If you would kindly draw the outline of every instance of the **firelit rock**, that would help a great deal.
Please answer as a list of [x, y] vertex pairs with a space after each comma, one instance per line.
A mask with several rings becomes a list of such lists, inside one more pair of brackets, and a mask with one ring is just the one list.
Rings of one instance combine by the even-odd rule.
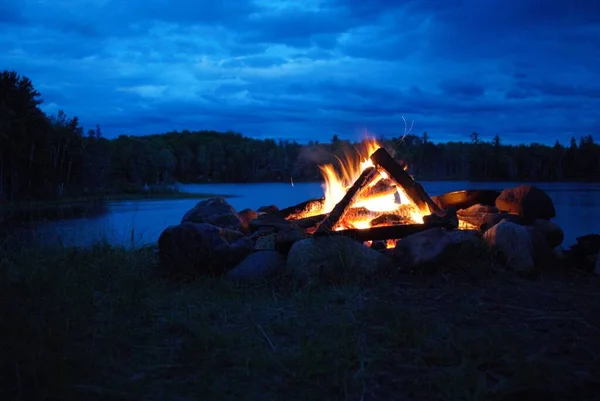
[[241, 231], [246, 233], [250, 231], [250, 221], [258, 217], [258, 216], [257, 212], [251, 209], [247, 208], [239, 212], [238, 213], [241, 223]]
[[264, 250], [266, 251], [258, 251], [249, 255], [241, 262], [236, 266], [227, 272], [225, 276], [227, 279], [246, 282], [263, 280], [277, 273], [282, 271], [285, 264], [285, 257], [280, 253], [276, 251]]
[[511, 222], [515, 224], [522, 224], [523, 220], [521, 216], [504, 212], [498, 213], [488, 213], [485, 217], [485, 219], [479, 227], [481, 233], [485, 232], [502, 221], [507, 221]]
[[252, 251], [253, 243], [240, 232], [225, 229], [205, 223], [195, 223], [187, 222], [175, 226], [171, 226], [164, 230], [158, 240], [159, 255], [162, 267], [168, 271], [187, 274], [208, 274], [219, 275], [237, 264]]
[[440, 227], [436, 227], [414, 234], [410, 235], [397, 242], [393, 254], [394, 259], [399, 263], [400, 268], [407, 269], [413, 269], [419, 266], [436, 262], [443, 258], [447, 251], [464, 242], [479, 238], [477, 230], [455, 230], [449, 231]]
[[497, 251], [506, 264], [506, 266], [512, 270], [522, 273], [527, 273], [533, 271], [535, 267], [534, 256], [533, 242], [530, 234], [526, 227], [504, 220], [485, 231], [483, 235], [483, 239], [492, 249]]
[[305, 282], [320, 278], [328, 280], [340, 279], [347, 275], [368, 275], [381, 270], [392, 269], [393, 265], [390, 259], [381, 253], [367, 247], [349, 237], [333, 235], [329, 236], [308, 238], [295, 242], [289, 251], [285, 270], [300, 282]]
[[495, 203], [499, 210], [517, 214], [529, 221], [536, 219], [549, 219], [556, 216], [555, 208], [552, 200], [546, 192], [534, 186], [528, 185], [522, 185], [517, 187], [505, 189], [497, 198]]
[[222, 197], [213, 197], [199, 202], [183, 216], [181, 223], [189, 222], [194, 223], [208, 223], [220, 227], [238, 231], [242, 230], [243, 223], [242, 220], [233, 207]]

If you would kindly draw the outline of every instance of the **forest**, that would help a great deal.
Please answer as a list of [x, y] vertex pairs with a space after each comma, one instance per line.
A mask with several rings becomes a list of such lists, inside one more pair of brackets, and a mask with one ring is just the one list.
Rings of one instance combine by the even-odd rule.
[[[55, 115], [46, 115], [41, 109], [41, 95], [30, 80], [14, 71], [3, 71], [0, 76], [0, 203], [59, 198], [71, 196], [133, 192], [178, 182], [233, 182], [298, 181], [320, 181], [319, 165], [331, 162], [354, 144], [333, 135], [329, 143], [309, 142], [305, 144], [283, 140], [260, 140], [232, 132], [196, 131], [169, 132], [144, 136], [121, 135], [113, 139], [104, 138], [100, 124], [86, 131], [76, 116], [70, 117], [62, 110]], [[600, 147], [587, 132], [579, 138], [573, 137], [566, 146], [557, 142], [553, 147], [540, 144], [504, 145], [499, 134], [490, 142], [482, 141], [478, 133], [465, 134], [465, 141], [437, 143], [427, 133], [379, 139], [397, 158], [408, 164], [410, 173], [418, 180], [587, 181], [600, 181]]]

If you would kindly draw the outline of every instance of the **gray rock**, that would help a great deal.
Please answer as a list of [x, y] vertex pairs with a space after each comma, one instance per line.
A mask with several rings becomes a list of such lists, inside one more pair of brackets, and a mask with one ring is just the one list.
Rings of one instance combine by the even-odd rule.
[[393, 264], [389, 258], [381, 253], [367, 247], [362, 244], [344, 236], [333, 235], [326, 237], [320, 237], [303, 239], [294, 243], [289, 252], [287, 260], [286, 269], [297, 281], [304, 282], [323, 277], [340, 277], [344, 275], [368, 275], [381, 270], [393, 268]]
[[257, 250], [276, 250], [277, 248], [277, 234], [275, 233], [271, 233], [260, 237], [256, 240], [255, 247], [253, 247]]
[[551, 248], [557, 247], [561, 245], [564, 239], [564, 233], [560, 226], [559, 226], [554, 222], [549, 220], [543, 219], [537, 219], [533, 222], [532, 226], [534, 229], [542, 234]]
[[181, 223], [191, 222], [192, 223], [207, 223], [212, 225], [237, 231], [241, 231], [243, 224], [242, 220], [231, 205], [222, 197], [213, 197], [199, 202], [183, 216]]
[[478, 230], [453, 230], [449, 231], [440, 227], [436, 227], [414, 234], [408, 236], [397, 242], [393, 252], [394, 259], [399, 263], [401, 268], [409, 269], [413, 269], [421, 265], [437, 262], [446, 254], [446, 252], [464, 242], [478, 238]]
[[600, 276], [600, 252], [596, 257], [596, 261], [594, 269], [594, 273], [599, 276]]
[[253, 243], [241, 233], [204, 223], [193, 223], [187, 222], [174, 226], [170, 226], [162, 232], [158, 240], [158, 249], [161, 266], [168, 271], [179, 273], [194, 274], [212, 274], [217, 275], [222, 274], [230, 268], [236, 265], [252, 251]]
[[247, 282], [264, 280], [278, 271], [282, 271], [285, 264], [285, 258], [280, 252], [267, 250], [255, 252], [249, 255], [240, 263], [225, 274], [226, 278], [231, 280]]
[[533, 243], [531, 235], [526, 227], [504, 220], [485, 231], [483, 235], [484, 241], [493, 249], [497, 251], [508, 267], [512, 270], [523, 273], [527, 273], [533, 271], [535, 267]]

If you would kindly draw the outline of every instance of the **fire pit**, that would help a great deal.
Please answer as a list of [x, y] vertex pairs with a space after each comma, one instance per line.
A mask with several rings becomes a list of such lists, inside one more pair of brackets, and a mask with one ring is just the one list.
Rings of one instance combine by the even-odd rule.
[[279, 211], [278, 215], [287, 220], [296, 222], [307, 233], [315, 236], [342, 235], [370, 244], [374, 241], [386, 240], [386, 248], [394, 248], [397, 239], [434, 227], [456, 228], [459, 224], [456, 215], [440, 208], [417, 182], [406, 172], [407, 166], [394, 160], [388, 152], [375, 141], [371, 140], [365, 143], [362, 152], [358, 151], [355, 157], [348, 155], [345, 160], [339, 160], [341, 174], [330, 164], [321, 167], [324, 180], [325, 197], [312, 200]]
[[213, 198], [200, 202], [183, 217], [181, 224], [169, 227], [162, 233], [158, 241], [161, 263], [167, 269], [180, 272], [217, 274], [236, 279], [263, 278], [277, 272], [298, 272], [301, 276], [332, 269], [335, 260], [345, 260], [345, 266], [368, 271], [391, 267], [410, 268], [439, 260], [449, 248], [470, 241], [479, 241], [499, 250], [516, 270], [532, 270], [540, 253], [547, 254], [562, 242], [562, 231], [550, 219], [556, 214], [551, 199], [540, 189], [530, 186], [521, 186], [501, 191], [459, 191], [431, 198], [421, 185], [410, 176], [404, 163], [395, 160], [386, 149], [372, 139], [362, 143], [355, 153], [340, 159], [338, 169], [331, 164], [320, 166], [324, 181], [324, 196], [279, 210], [276, 205], [260, 207], [257, 211], [247, 209], [237, 212], [222, 198]]

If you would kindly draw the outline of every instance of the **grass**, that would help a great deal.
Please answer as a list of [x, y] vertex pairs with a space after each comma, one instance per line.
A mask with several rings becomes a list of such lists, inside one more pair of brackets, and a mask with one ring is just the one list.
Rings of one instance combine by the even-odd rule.
[[208, 277], [185, 281], [164, 277], [157, 268], [153, 249], [127, 250], [100, 246], [90, 249], [16, 250], [0, 252], [0, 388], [4, 400], [273, 400], [449, 400], [586, 399], [600, 383], [600, 280], [574, 274], [551, 273], [532, 279], [518, 278], [490, 269], [494, 260], [487, 254], [464, 250], [436, 274], [396, 274], [371, 280], [356, 280], [350, 275], [341, 280], [301, 287], [284, 278], [246, 287]]

